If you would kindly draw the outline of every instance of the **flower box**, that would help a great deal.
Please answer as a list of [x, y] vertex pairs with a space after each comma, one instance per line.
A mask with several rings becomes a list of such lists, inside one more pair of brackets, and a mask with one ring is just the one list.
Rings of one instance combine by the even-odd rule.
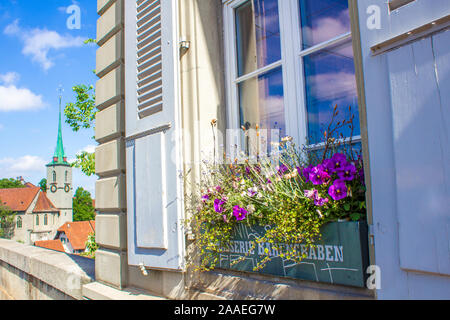
[[[227, 269], [248, 272], [253, 272], [254, 267], [268, 254], [272, 259], [257, 273], [267, 274], [275, 276], [314, 281], [325, 283], [346, 285], [358, 287], [364, 287], [367, 276], [366, 271], [369, 259], [368, 252], [368, 238], [367, 223], [361, 222], [342, 221], [344, 222], [332, 222], [325, 225], [321, 228], [322, 239], [318, 242], [316, 248], [308, 248], [304, 245], [295, 246], [302, 253], [306, 253], [307, 257], [298, 264], [280, 257], [278, 252], [272, 248], [270, 243], [259, 244], [250, 254], [246, 256], [251, 247], [251, 242], [264, 234], [265, 229], [270, 227], [254, 226], [250, 227], [244, 224], [238, 224], [234, 231], [231, 244], [226, 248], [226, 252], [220, 253], [216, 268]], [[245, 255], [245, 260], [232, 264], [230, 263], [237, 260]]]

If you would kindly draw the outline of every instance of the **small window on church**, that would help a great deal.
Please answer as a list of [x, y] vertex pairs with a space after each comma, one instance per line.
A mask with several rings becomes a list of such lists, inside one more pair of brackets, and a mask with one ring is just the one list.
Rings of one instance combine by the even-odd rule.
[[65, 174], [65, 182], [69, 181], [68, 180], [68, 171], [66, 171]]
[[36, 226], [40, 225], [39, 224], [39, 215], [36, 215]]
[[48, 216], [46, 213], [44, 216], [44, 225], [48, 225]]
[[56, 173], [57, 172], [53, 171], [53, 182], [56, 182]]

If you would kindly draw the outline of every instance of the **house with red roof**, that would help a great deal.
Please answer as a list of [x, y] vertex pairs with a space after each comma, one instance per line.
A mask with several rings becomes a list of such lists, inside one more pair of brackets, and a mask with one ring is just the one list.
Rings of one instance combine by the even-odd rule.
[[78, 254], [82, 253], [86, 251], [86, 243], [90, 234], [95, 234], [95, 221], [93, 220], [90, 221], [67, 222], [59, 228], [58, 228], [55, 240], [60, 241], [66, 253], [74, 254]]
[[37, 241], [48, 240], [52, 240], [56, 234], [56, 231], [59, 226], [59, 221], [60, 211], [40, 188], [30, 183], [26, 183], [24, 188], [0, 189], [0, 200], [2, 205], [7, 207], [15, 213], [15, 227], [12, 240], [19, 241], [28, 244], [33, 244]]

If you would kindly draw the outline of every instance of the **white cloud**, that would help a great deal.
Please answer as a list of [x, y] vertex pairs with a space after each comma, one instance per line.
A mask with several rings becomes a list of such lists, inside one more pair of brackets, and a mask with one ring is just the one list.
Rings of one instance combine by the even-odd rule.
[[5, 74], [0, 74], [0, 83], [2, 83], [5, 85], [9, 85], [14, 84], [18, 82], [20, 78], [20, 76], [18, 73], [14, 72], [9, 72]]
[[2, 175], [7, 177], [24, 176], [28, 174], [37, 172], [41, 172], [45, 171], [46, 161], [43, 159], [37, 156], [26, 155], [18, 158], [6, 158], [0, 159], [0, 171]]
[[44, 70], [46, 71], [55, 65], [49, 55], [50, 50], [58, 50], [82, 46], [84, 39], [80, 37], [75, 37], [68, 35], [64, 36], [55, 31], [44, 29], [34, 28], [36, 29], [28, 30], [22, 29], [19, 25], [19, 21], [16, 20], [4, 29], [4, 33], [11, 36], [17, 36], [24, 44], [22, 52], [25, 55], [31, 57], [32, 61], [39, 63]]
[[0, 112], [19, 111], [31, 110], [35, 110], [40, 109], [45, 106], [41, 95], [37, 95], [32, 92], [26, 88], [19, 88], [14, 85], [0, 86]]
[[95, 151], [96, 146], [94, 145], [89, 145], [85, 147], [78, 153], [80, 153], [84, 151], [90, 153], [94, 153]]

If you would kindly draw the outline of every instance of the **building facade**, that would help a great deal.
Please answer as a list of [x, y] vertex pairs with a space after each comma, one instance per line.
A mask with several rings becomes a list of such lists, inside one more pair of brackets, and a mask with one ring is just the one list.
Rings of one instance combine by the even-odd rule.
[[[176, 1], [152, 0], [142, 1], [98, 0], [97, 57], [97, 74], [96, 103], [99, 110], [96, 121], [96, 172], [99, 177], [96, 186], [96, 241], [100, 245], [95, 262], [97, 289], [106, 286], [122, 290], [132, 286], [167, 298], [221, 298], [310, 299], [330, 298], [393, 299], [450, 298], [449, 207], [450, 158], [449, 87], [450, 35], [449, 27], [450, 9], [446, 0], [426, 1], [344, 0], [340, 1], [272, 0], [180, 0]], [[220, 148], [211, 131], [211, 119], [216, 119], [220, 130], [254, 126], [259, 123], [293, 137], [298, 144], [317, 144], [318, 123], [329, 116], [330, 104], [352, 106], [346, 116], [354, 116], [358, 123], [352, 132], [354, 142], [362, 149], [368, 190], [366, 195], [369, 227], [367, 242], [375, 283], [374, 287], [360, 288], [221, 270], [200, 274], [192, 272], [185, 267], [185, 258], [189, 253], [189, 236], [182, 227], [186, 216], [184, 200], [185, 188], [179, 173], [191, 168], [198, 178], [198, 165], [204, 156]]]

